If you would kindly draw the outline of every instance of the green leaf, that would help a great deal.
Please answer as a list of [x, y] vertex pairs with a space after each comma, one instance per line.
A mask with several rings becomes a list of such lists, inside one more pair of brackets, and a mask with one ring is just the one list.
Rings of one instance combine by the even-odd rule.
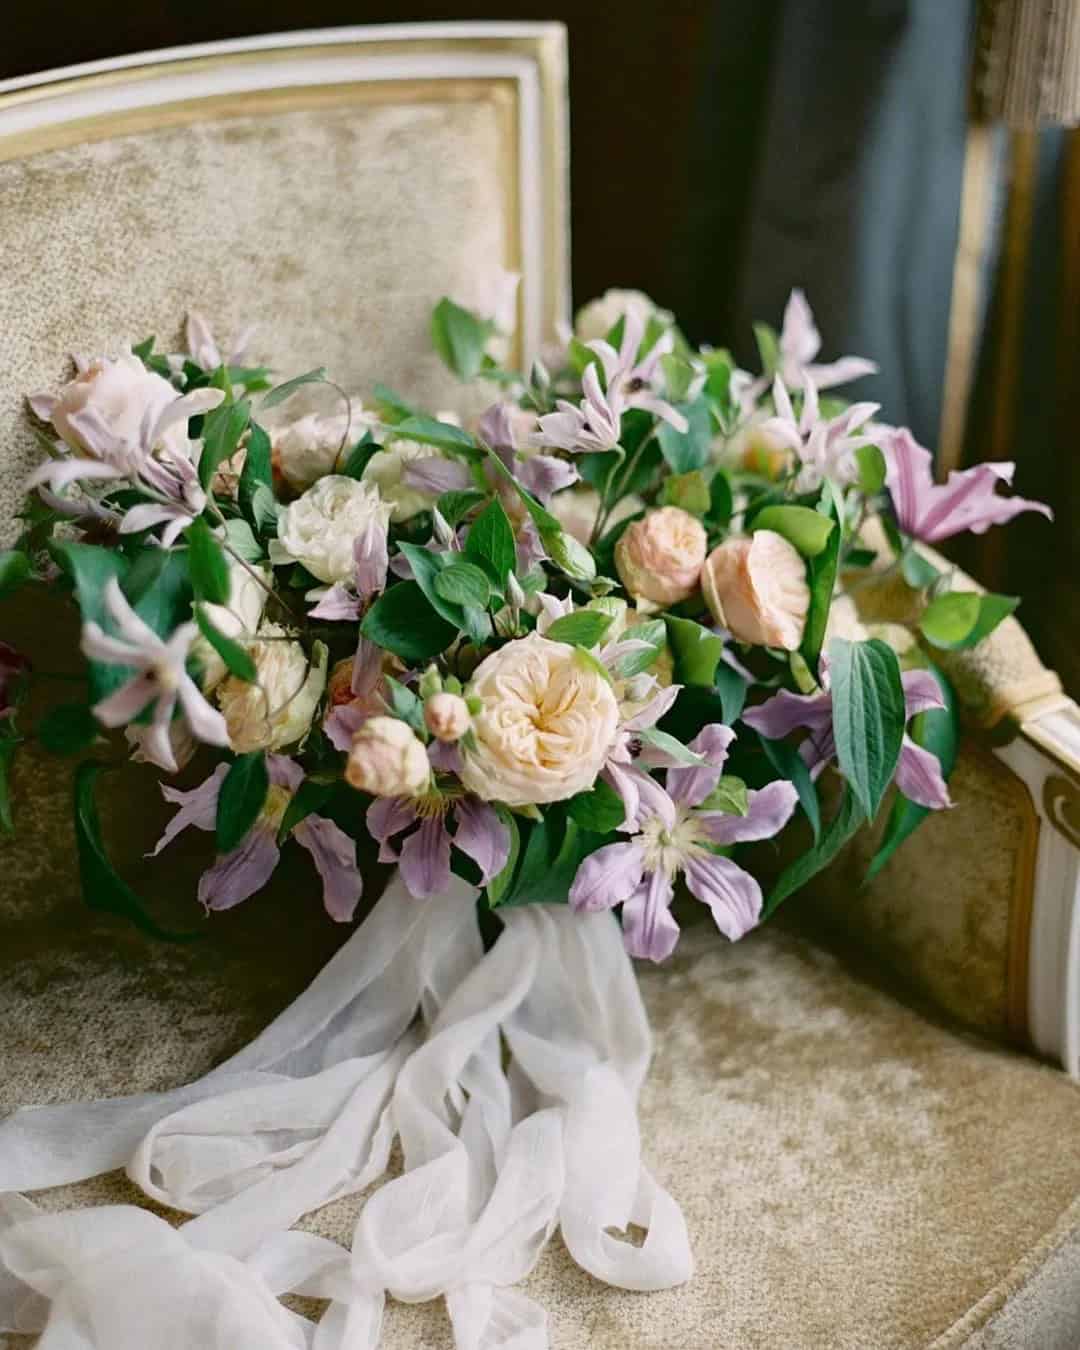
[[713, 790], [700, 804], [700, 809], [704, 811], [717, 811], [744, 817], [749, 813], [749, 801], [747, 785], [742, 779], [732, 775], [723, 775]]
[[262, 487], [272, 491], [272, 458], [270, 437], [258, 423], [252, 422], [239, 481], [237, 500], [242, 511], [249, 520], [254, 520], [253, 507], [257, 488]]
[[131, 888], [116, 872], [108, 858], [103, 845], [95, 796], [96, 780], [106, 766], [93, 761], [86, 761], [76, 770], [74, 798], [74, 826], [82, 894], [87, 907], [117, 914], [129, 920], [151, 936], [167, 941], [190, 941], [202, 935], [198, 933], [177, 933], [161, 928], [147, 913], [141, 900]]
[[574, 645], [575, 662], [581, 667], [590, 671], [594, 674], [605, 680], [608, 684], [612, 684], [612, 677], [606, 667], [587, 647], [580, 645]]
[[589, 348], [578, 337], [571, 337], [567, 350], [567, 357], [571, 370], [579, 378], [583, 375], [589, 364], [595, 364], [602, 373], [602, 368], [597, 354]]
[[876, 445], [866, 444], [856, 449], [855, 456], [858, 469], [858, 480], [860, 489], [864, 495], [870, 497], [875, 496], [884, 489], [886, 478], [886, 463], [883, 453]]
[[691, 750], [672, 734], [654, 727], [640, 730], [634, 734], [640, 741], [670, 757], [678, 765], [689, 767], [700, 765], [705, 762], [702, 756]]
[[326, 805], [338, 786], [336, 780], [324, 781], [308, 777], [304, 780], [289, 801], [280, 824], [277, 837], [279, 845], [285, 842], [297, 827], [310, 815], [319, 813], [321, 808]]
[[431, 338], [436, 351], [448, 368], [465, 381], [473, 380], [480, 372], [486, 343], [496, 331], [495, 326], [490, 320], [484, 320], [444, 297], [434, 309], [431, 321]]
[[688, 430], [684, 433], [680, 433], [666, 421], [660, 423], [657, 430], [657, 438], [663, 457], [676, 475], [702, 468], [708, 463], [711, 449], [712, 429], [711, 417], [707, 401], [700, 397], [693, 403], [675, 405], [688, 421]]
[[733, 493], [730, 478], [724, 470], [717, 470], [710, 483], [710, 502], [706, 516], [707, 524], [716, 529], [725, 528], [729, 525], [733, 510]]
[[265, 550], [256, 538], [249, 523], [237, 516], [226, 521], [223, 537], [233, 552], [245, 561], [254, 563], [262, 561], [265, 555]]
[[414, 415], [397, 424], [394, 431], [395, 438], [406, 439], [465, 455], [469, 458], [477, 458], [483, 453], [469, 434], [461, 428], [429, 417]]
[[747, 680], [722, 659], [717, 666], [714, 678], [714, 684], [721, 697], [722, 705], [722, 722], [732, 726], [742, 713], [748, 690]]
[[342, 475], [358, 481], [362, 479], [365, 469], [372, 458], [381, 448], [368, 430], [359, 441], [346, 452], [345, 457], [338, 472]]
[[495, 809], [510, 834], [510, 848], [507, 861], [502, 870], [488, 882], [486, 889], [487, 902], [490, 908], [494, 908], [501, 904], [507, 893], [515, 874], [520, 854], [521, 839], [519, 826], [513, 813], [497, 803]]
[[[940, 671], [931, 666], [931, 672], [940, 686], [945, 702], [945, 708], [925, 710], [912, 719], [909, 733], [915, 744], [933, 753], [939, 761], [943, 778], [948, 781], [955, 766], [958, 751], [959, 729], [956, 699], [950, 684]], [[926, 808], [897, 793], [878, 849], [868, 868], [866, 880], [871, 880], [905, 841], [931, 812]]]
[[764, 322], [755, 322], [752, 327], [759, 354], [763, 373], [771, 377], [778, 369], [780, 357], [779, 338], [774, 328]]
[[903, 577], [909, 586], [916, 590], [928, 589], [940, 578], [941, 572], [912, 545], [904, 550], [901, 557], [901, 569]]
[[218, 799], [216, 819], [216, 842], [218, 851], [224, 855], [237, 847], [253, 826], [266, 800], [269, 784], [265, 753], [261, 750], [237, 756], [222, 781]]
[[588, 648], [595, 646], [602, 638], [612, 623], [612, 615], [592, 610], [580, 610], [555, 620], [547, 629], [545, 635], [551, 640]]
[[658, 499], [660, 505], [672, 505], [697, 516], [704, 516], [709, 511], [711, 502], [710, 491], [703, 474], [700, 470], [693, 470], [688, 473], [671, 475], [664, 479]]
[[199, 517], [186, 529], [185, 534], [189, 550], [188, 562], [191, 581], [197, 597], [209, 603], [227, 605], [231, 595], [229, 569], [225, 553], [205, 520]]
[[415, 409], [401, 398], [395, 391], [380, 383], [376, 383], [373, 387], [373, 396], [382, 421], [391, 424], [397, 424], [415, 415]]
[[301, 387], [314, 383], [323, 383], [327, 381], [327, 367], [318, 367], [288, 380], [276, 386], [266, 393], [260, 403], [261, 408], [265, 410], [272, 408], [282, 403]]
[[759, 734], [759, 740], [766, 756], [779, 778], [790, 781], [797, 791], [800, 803], [812, 830], [815, 844], [821, 839], [821, 825], [820, 804], [815, 783], [805, 762], [796, 748], [785, 741], [769, 739]]
[[486, 610], [476, 605], [468, 604], [462, 606], [463, 628], [470, 641], [476, 646], [480, 646], [490, 638], [493, 630], [492, 622]]
[[929, 642], [939, 648], [947, 650], [970, 649], [983, 640], [994, 628], [1014, 611], [1019, 602], [1017, 597], [971, 592], [951, 592], [934, 599], [924, 612], [919, 622], [920, 630]]
[[625, 821], [625, 807], [620, 795], [605, 782], [597, 781], [594, 787], [571, 798], [566, 804], [567, 813], [572, 820], [583, 829], [598, 834], [607, 834], [619, 828]]
[[461, 605], [446, 600], [437, 589], [436, 581], [451, 555], [437, 554], [423, 546], [399, 541], [399, 549], [409, 562], [416, 582], [420, 587], [429, 603], [444, 620], [459, 629], [463, 628], [464, 618]]
[[559, 530], [541, 531], [541, 539], [548, 552], [551, 563], [559, 568], [565, 575], [574, 580], [593, 582], [597, 575], [596, 562], [590, 550], [570, 533]]
[[241, 644], [218, 629], [211, 620], [202, 605], [196, 605], [194, 609], [196, 622], [202, 635], [223, 661], [227, 670], [233, 675], [245, 682], [254, 682], [257, 677], [255, 662], [247, 649]]
[[812, 508], [794, 505], [768, 506], [755, 515], [752, 530], [769, 530], [782, 536], [796, 548], [802, 556], [808, 559], [817, 558], [826, 548], [833, 533], [837, 528], [833, 520]]
[[465, 541], [465, 557], [485, 568], [498, 587], [504, 586], [508, 575], [513, 572], [516, 564], [516, 548], [513, 527], [501, 503], [497, 498], [493, 498], [489, 505], [479, 514], [470, 527]]
[[827, 544], [820, 554], [808, 561], [808, 582], [810, 593], [810, 602], [800, 652], [812, 672], [817, 672], [820, 653], [823, 644], [839, 566], [839, 559], [843, 532], [837, 527], [830, 533]]
[[464, 561], [451, 563], [434, 577], [434, 589], [443, 600], [458, 606], [473, 606], [483, 610], [489, 602], [491, 595], [491, 587], [485, 572], [473, 563]]
[[440, 513], [451, 527], [456, 526], [475, 507], [479, 505], [487, 499], [487, 494], [474, 490], [451, 490], [440, 495], [436, 504]]
[[407, 724], [426, 740], [428, 735], [423, 713], [423, 702], [413, 691], [390, 676], [383, 676], [389, 693], [388, 705], [391, 713]]
[[653, 619], [627, 628], [618, 641], [635, 641], [644, 642], [649, 645], [649, 650], [636, 651], [628, 653], [618, 659], [615, 665], [615, 672], [620, 678], [629, 679], [649, 669], [658, 659], [665, 647], [667, 631], [663, 619]]
[[722, 639], [693, 620], [667, 615], [665, 619], [669, 644], [673, 652], [676, 681], [685, 685], [713, 687], [715, 674], [723, 651]]
[[660, 357], [660, 364], [664, 374], [667, 396], [674, 401], [681, 401], [685, 400], [695, 377], [695, 367], [682, 356], [674, 352], [670, 352]]
[[769, 917], [783, 901], [800, 889], [834, 860], [846, 843], [852, 838], [864, 821], [863, 813], [849, 785], [846, 785], [839, 809], [817, 844], [784, 870], [772, 888], [764, 907], [763, 918]]
[[835, 638], [829, 645], [829, 666], [832, 685], [833, 728], [840, 771], [848, 781], [865, 818], [872, 821], [894, 775], [900, 752], [906, 719], [905, 703], [898, 658], [890, 646], [879, 639], [855, 642]]
[[47, 751], [59, 755], [67, 755], [82, 752], [101, 734], [101, 728], [88, 706], [81, 703], [68, 703], [54, 706], [45, 713], [35, 727], [37, 738]]
[[272, 489], [259, 483], [252, 496], [251, 506], [252, 518], [255, 529], [264, 535], [277, 533], [280, 510]]
[[32, 573], [32, 566], [29, 558], [23, 551], [16, 549], [0, 550], [0, 598], [16, 590]]
[[516, 881], [501, 903], [505, 906], [517, 906], [530, 903], [567, 903], [569, 892], [581, 861], [602, 842], [602, 837], [581, 828], [573, 819], [565, 818], [565, 829], [559, 829], [562, 813], [550, 808], [540, 820], [532, 822]]
[[125, 594], [139, 616], [161, 637], [168, 638], [180, 623], [190, 619], [192, 596], [188, 552], [183, 550], [167, 551], [149, 546], [136, 556], [122, 584]]
[[204, 489], [208, 489], [217, 468], [234, 454], [249, 423], [252, 405], [246, 400], [234, 403], [224, 403], [206, 415], [202, 431], [203, 447], [198, 467], [199, 481]]
[[380, 647], [392, 652], [408, 664], [430, 660], [448, 648], [458, 635], [458, 628], [443, 618], [430, 604], [420, 586], [414, 581], [402, 581], [390, 586], [369, 610], [361, 625], [361, 632]]
[[872, 566], [876, 563], [878, 556], [874, 549], [860, 548], [852, 548], [845, 553], [842, 564], [846, 568], [864, 568]]
[[[114, 577], [123, 583], [129, 568], [128, 560], [118, 551], [81, 543], [52, 541], [49, 546], [50, 554], [73, 582], [77, 601], [83, 622], [94, 621], [108, 633], [114, 632], [112, 622], [105, 610], [104, 593], [107, 582]], [[96, 703], [113, 692], [127, 681], [133, 672], [125, 667], [89, 661], [89, 703]], [[156, 554], [164, 551], [155, 549]]]

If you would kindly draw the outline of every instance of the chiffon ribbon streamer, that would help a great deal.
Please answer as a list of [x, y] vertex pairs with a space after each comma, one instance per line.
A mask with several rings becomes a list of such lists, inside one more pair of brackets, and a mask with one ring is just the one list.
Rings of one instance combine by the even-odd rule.
[[[502, 935], [484, 955], [475, 918], [476, 891], [456, 879], [446, 895], [419, 904], [396, 879], [367, 919], [303, 994], [248, 1047], [193, 1084], [169, 1092], [19, 1110], [0, 1125], [0, 1330], [42, 1334], [40, 1350], [364, 1350], [377, 1350], [386, 1295], [406, 1302], [445, 1298], [457, 1350], [547, 1350], [545, 1311], [513, 1287], [529, 1273], [557, 1225], [576, 1263], [608, 1284], [639, 1291], [669, 1287], [689, 1279], [693, 1263], [681, 1210], [642, 1165], [636, 1101], [650, 1058], [649, 1029], [631, 965], [610, 914], [577, 915], [560, 905], [507, 910]], [[81, 1180], [119, 1167], [154, 1201], [195, 1216], [179, 1227], [130, 1204], [47, 1214], [20, 1193]], [[351, 1249], [292, 1227], [302, 1216], [333, 1200], [366, 1190], [387, 1173], [397, 1137], [405, 1166], [367, 1198], [360, 1210]], [[330, 1305], [316, 1325], [280, 1302], [285, 1293], [322, 1298]], [[633, 1224], [647, 1231], [640, 1246], [620, 1235]]]

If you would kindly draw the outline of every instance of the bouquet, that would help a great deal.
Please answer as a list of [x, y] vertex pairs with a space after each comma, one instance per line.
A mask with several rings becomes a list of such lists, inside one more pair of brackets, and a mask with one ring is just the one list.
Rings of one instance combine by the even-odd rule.
[[[960, 591], [916, 547], [1047, 507], [996, 491], [1014, 466], [988, 463], [934, 483], [930, 453], [866, 402], [847, 403], [832, 391], [875, 367], [858, 357], [818, 364], [819, 336], [803, 294], [793, 292], [780, 331], [757, 325], [761, 373], [744, 372], [725, 349], [691, 348], [670, 316], [640, 293], [612, 291], [579, 312], [576, 327], [526, 373], [506, 367], [508, 321], [441, 299], [430, 320], [435, 349], [468, 390], [484, 382], [495, 396], [476, 422], [417, 408], [385, 386], [351, 396], [319, 368], [275, 384], [266, 366], [245, 364], [245, 337], [224, 355], [201, 316], [189, 316], [184, 353], [160, 354], [151, 338], [112, 357], [80, 359], [69, 383], [29, 400], [47, 458], [32, 476], [21, 540], [0, 558], [2, 587], [47, 586], [79, 607], [85, 674], [79, 697], [53, 704], [29, 727], [22, 705], [34, 676], [33, 657], [3, 647], [2, 813], [10, 828], [7, 770], [27, 737], [60, 754], [86, 756], [76, 775], [76, 826], [86, 899], [153, 924], [106, 856], [92, 799], [100, 770], [128, 756], [157, 766], [174, 813], [155, 852], [191, 828], [214, 837], [197, 896], [207, 911], [230, 909], [267, 885], [284, 846], [309, 852], [332, 920], [352, 920], [364, 888], [356, 845], [371, 839], [416, 900], [436, 903], [455, 875], [480, 888], [489, 909], [567, 900], [574, 911], [618, 910], [630, 954], [662, 961], [679, 941], [672, 903], [683, 890], [707, 907], [720, 932], [737, 940], [828, 863], [896, 788], [876, 868], [930, 811], [948, 807], [955, 712], [934, 653], [978, 644], [1017, 604], [1013, 598]], [[928, 597], [916, 629], [862, 627], [852, 600], [862, 576], [896, 568]], [[797, 812], [807, 821], [806, 846], [764, 892], [740, 846], [776, 837]], [[817, 779], [829, 767], [843, 785], [824, 812]]]
[[[933, 810], [945, 809], [955, 732], [951, 697], [933, 656], [982, 641], [1016, 601], [962, 591], [918, 546], [1046, 507], [996, 492], [1012, 465], [982, 465], [934, 484], [930, 453], [861, 404], [825, 392], [873, 368], [863, 360], [816, 364], [819, 339], [803, 296], [793, 293], [779, 334], [760, 325], [761, 374], [744, 373], [725, 350], [691, 349], [670, 317], [638, 293], [609, 292], [527, 373], [506, 368], [506, 323], [443, 298], [432, 313], [432, 340], [477, 407], [476, 381], [498, 394], [475, 424], [423, 411], [378, 385], [362, 404], [315, 370], [277, 384], [237, 348], [224, 357], [204, 320], [190, 316], [185, 353], [159, 354], [151, 338], [117, 356], [85, 360], [61, 390], [30, 399], [48, 457], [33, 476], [22, 539], [0, 559], [2, 586], [46, 586], [78, 605], [85, 670], [79, 693], [28, 722], [32, 661], [0, 647], [0, 764], [6, 772], [25, 738], [83, 760], [75, 774], [78, 853], [86, 899], [161, 931], [106, 855], [93, 798], [99, 772], [134, 757], [158, 767], [173, 814], [156, 852], [191, 828], [214, 840], [197, 895], [208, 912], [254, 896], [293, 843], [310, 853], [330, 918], [351, 921], [361, 898], [364, 843], [399, 876], [307, 990], [250, 1044], [193, 1084], [103, 1101], [21, 1109], [0, 1125], [0, 1326], [116, 1350], [166, 1343], [212, 1349], [378, 1346], [386, 1294], [414, 1302], [445, 1296], [458, 1347], [548, 1347], [545, 1312], [517, 1285], [558, 1225], [568, 1255], [600, 1281], [645, 1292], [690, 1279], [694, 1258], [681, 1209], [644, 1164], [635, 1104], [651, 1057], [647, 1019], [628, 954], [663, 961], [680, 938], [672, 903], [683, 890], [736, 940], [808, 880], [893, 796], [875, 867]], [[50, 1215], [19, 1194], [121, 1169], [159, 1204], [197, 1216], [179, 1227], [128, 1203]], [[862, 581], [892, 568], [927, 593], [916, 628], [863, 628], [853, 597]], [[329, 1202], [366, 1191], [384, 1182], [361, 1206], [350, 1248], [292, 1225]], [[764, 891], [743, 846], [778, 836], [798, 812], [805, 842]], [[288, 1291], [330, 1301], [318, 1330], [278, 1299]], [[405, 1170], [387, 1179], [395, 1137]]]

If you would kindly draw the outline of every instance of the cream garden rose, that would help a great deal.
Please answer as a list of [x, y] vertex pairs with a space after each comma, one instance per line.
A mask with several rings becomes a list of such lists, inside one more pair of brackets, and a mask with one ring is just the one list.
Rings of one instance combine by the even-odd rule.
[[[51, 422], [62, 439], [72, 448], [88, 454], [94, 452], [77, 428], [76, 417], [88, 414], [97, 418], [119, 439], [137, 445], [144, 420], [151, 425], [164, 409], [178, 398], [178, 391], [163, 377], [146, 369], [139, 358], [127, 349], [118, 358], [98, 357], [90, 361], [55, 395], [37, 395], [29, 400], [36, 414]], [[186, 456], [188, 445], [186, 422], [180, 421], [165, 431], [161, 444], [179, 455]]]
[[424, 791], [430, 781], [430, 766], [425, 746], [406, 723], [394, 717], [375, 716], [367, 719], [354, 736], [345, 771], [346, 780], [356, 789], [381, 797], [418, 795]]
[[615, 551], [616, 568], [626, 589], [635, 599], [659, 606], [668, 606], [686, 599], [696, 589], [707, 550], [707, 537], [704, 527], [696, 517], [678, 507], [667, 506], [650, 512], [640, 520], [630, 524], [619, 538]]
[[810, 598], [803, 558], [789, 541], [775, 532], [762, 529], [747, 537], [728, 539], [709, 554], [701, 573], [702, 592], [713, 617], [742, 642], [796, 651], [802, 640]]
[[372, 419], [363, 412], [359, 400], [353, 400], [350, 419], [344, 412], [334, 415], [310, 414], [276, 429], [272, 436], [272, 454], [274, 467], [284, 484], [295, 493], [302, 493], [322, 477], [332, 474], [338, 466], [339, 454], [355, 442]]
[[[218, 630], [231, 638], [251, 637], [257, 632], [268, 597], [267, 588], [272, 580], [270, 568], [253, 564], [250, 571], [239, 562], [232, 560], [229, 565], [230, 600], [227, 605], [209, 604], [205, 606], [207, 616]], [[206, 693], [215, 688], [226, 675], [226, 666], [221, 657], [206, 639], [200, 635], [192, 645], [191, 654], [202, 668], [201, 686]]]
[[574, 647], [535, 634], [510, 642], [487, 657], [475, 670], [469, 692], [481, 705], [473, 720], [473, 742], [465, 750], [462, 782], [475, 795], [514, 807], [564, 800], [592, 786], [615, 739], [619, 714], [615, 694], [604, 675], [582, 659]]
[[237, 753], [280, 749], [300, 741], [309, 729], [326, 684], [327, 672], [327, 652], [323, 644], [317, 644], [310, 664], [301, 643], [288, 639], [284, 629], [270, 622], [259, 629], [259, 639], [248, 646], [256, 667], [256, 681], [251, 684], [231, 675], [218, 689], [218, 701], [226, 723], [231, 748]]
[[373, 523], [385, 529], [391, 514], [374, 484], [339, 475], [329, 475], [322, 478], [283, 511], [278, 530], [278, 539], [271, 544], [271, 559], [276, 563], [299, 561], [313, 576], [330, 585], [347, 580], [352, 576], [355, 564], [353, 548], [356, 538]]

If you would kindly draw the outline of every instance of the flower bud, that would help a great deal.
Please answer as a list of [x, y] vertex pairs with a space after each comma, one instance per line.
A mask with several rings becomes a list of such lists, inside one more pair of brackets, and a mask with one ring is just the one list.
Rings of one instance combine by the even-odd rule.
[[464, 698], [455, 694], [440, 692], [427, 699], [424, 706], [424, 718], [427, 728], [436, 739], [443, 742], [453, 742], [459, 740], [468, 731], [471, 720], [469, 710]]
[[762, 529], [747, 537], [728, 539], [711, 552], [701, 572], [701, 586], [707, 604], [715, 619], [742, 642], [794, 651], [801, 645], [810, 599], [804, 560], [792, 544], [779, 534]]
[[697, 586], [707, 548], [706, 532], [700, 521], [679, 507], [668, 506], [649, 512], [644, 518], [629, 525], [620, 537], [615, 550], [616, 567], [623, 584], [632, 596], [659, 606], [675, 604], [689, 597]]
[[430, 779], [430, 767], [425, 746], [405, 722], [389, 716], [376, 716], [368, 719], [355, 734], [345, 770], [346, 781], [353, 787], [375, 796], [414, 796], [423, 792]]

